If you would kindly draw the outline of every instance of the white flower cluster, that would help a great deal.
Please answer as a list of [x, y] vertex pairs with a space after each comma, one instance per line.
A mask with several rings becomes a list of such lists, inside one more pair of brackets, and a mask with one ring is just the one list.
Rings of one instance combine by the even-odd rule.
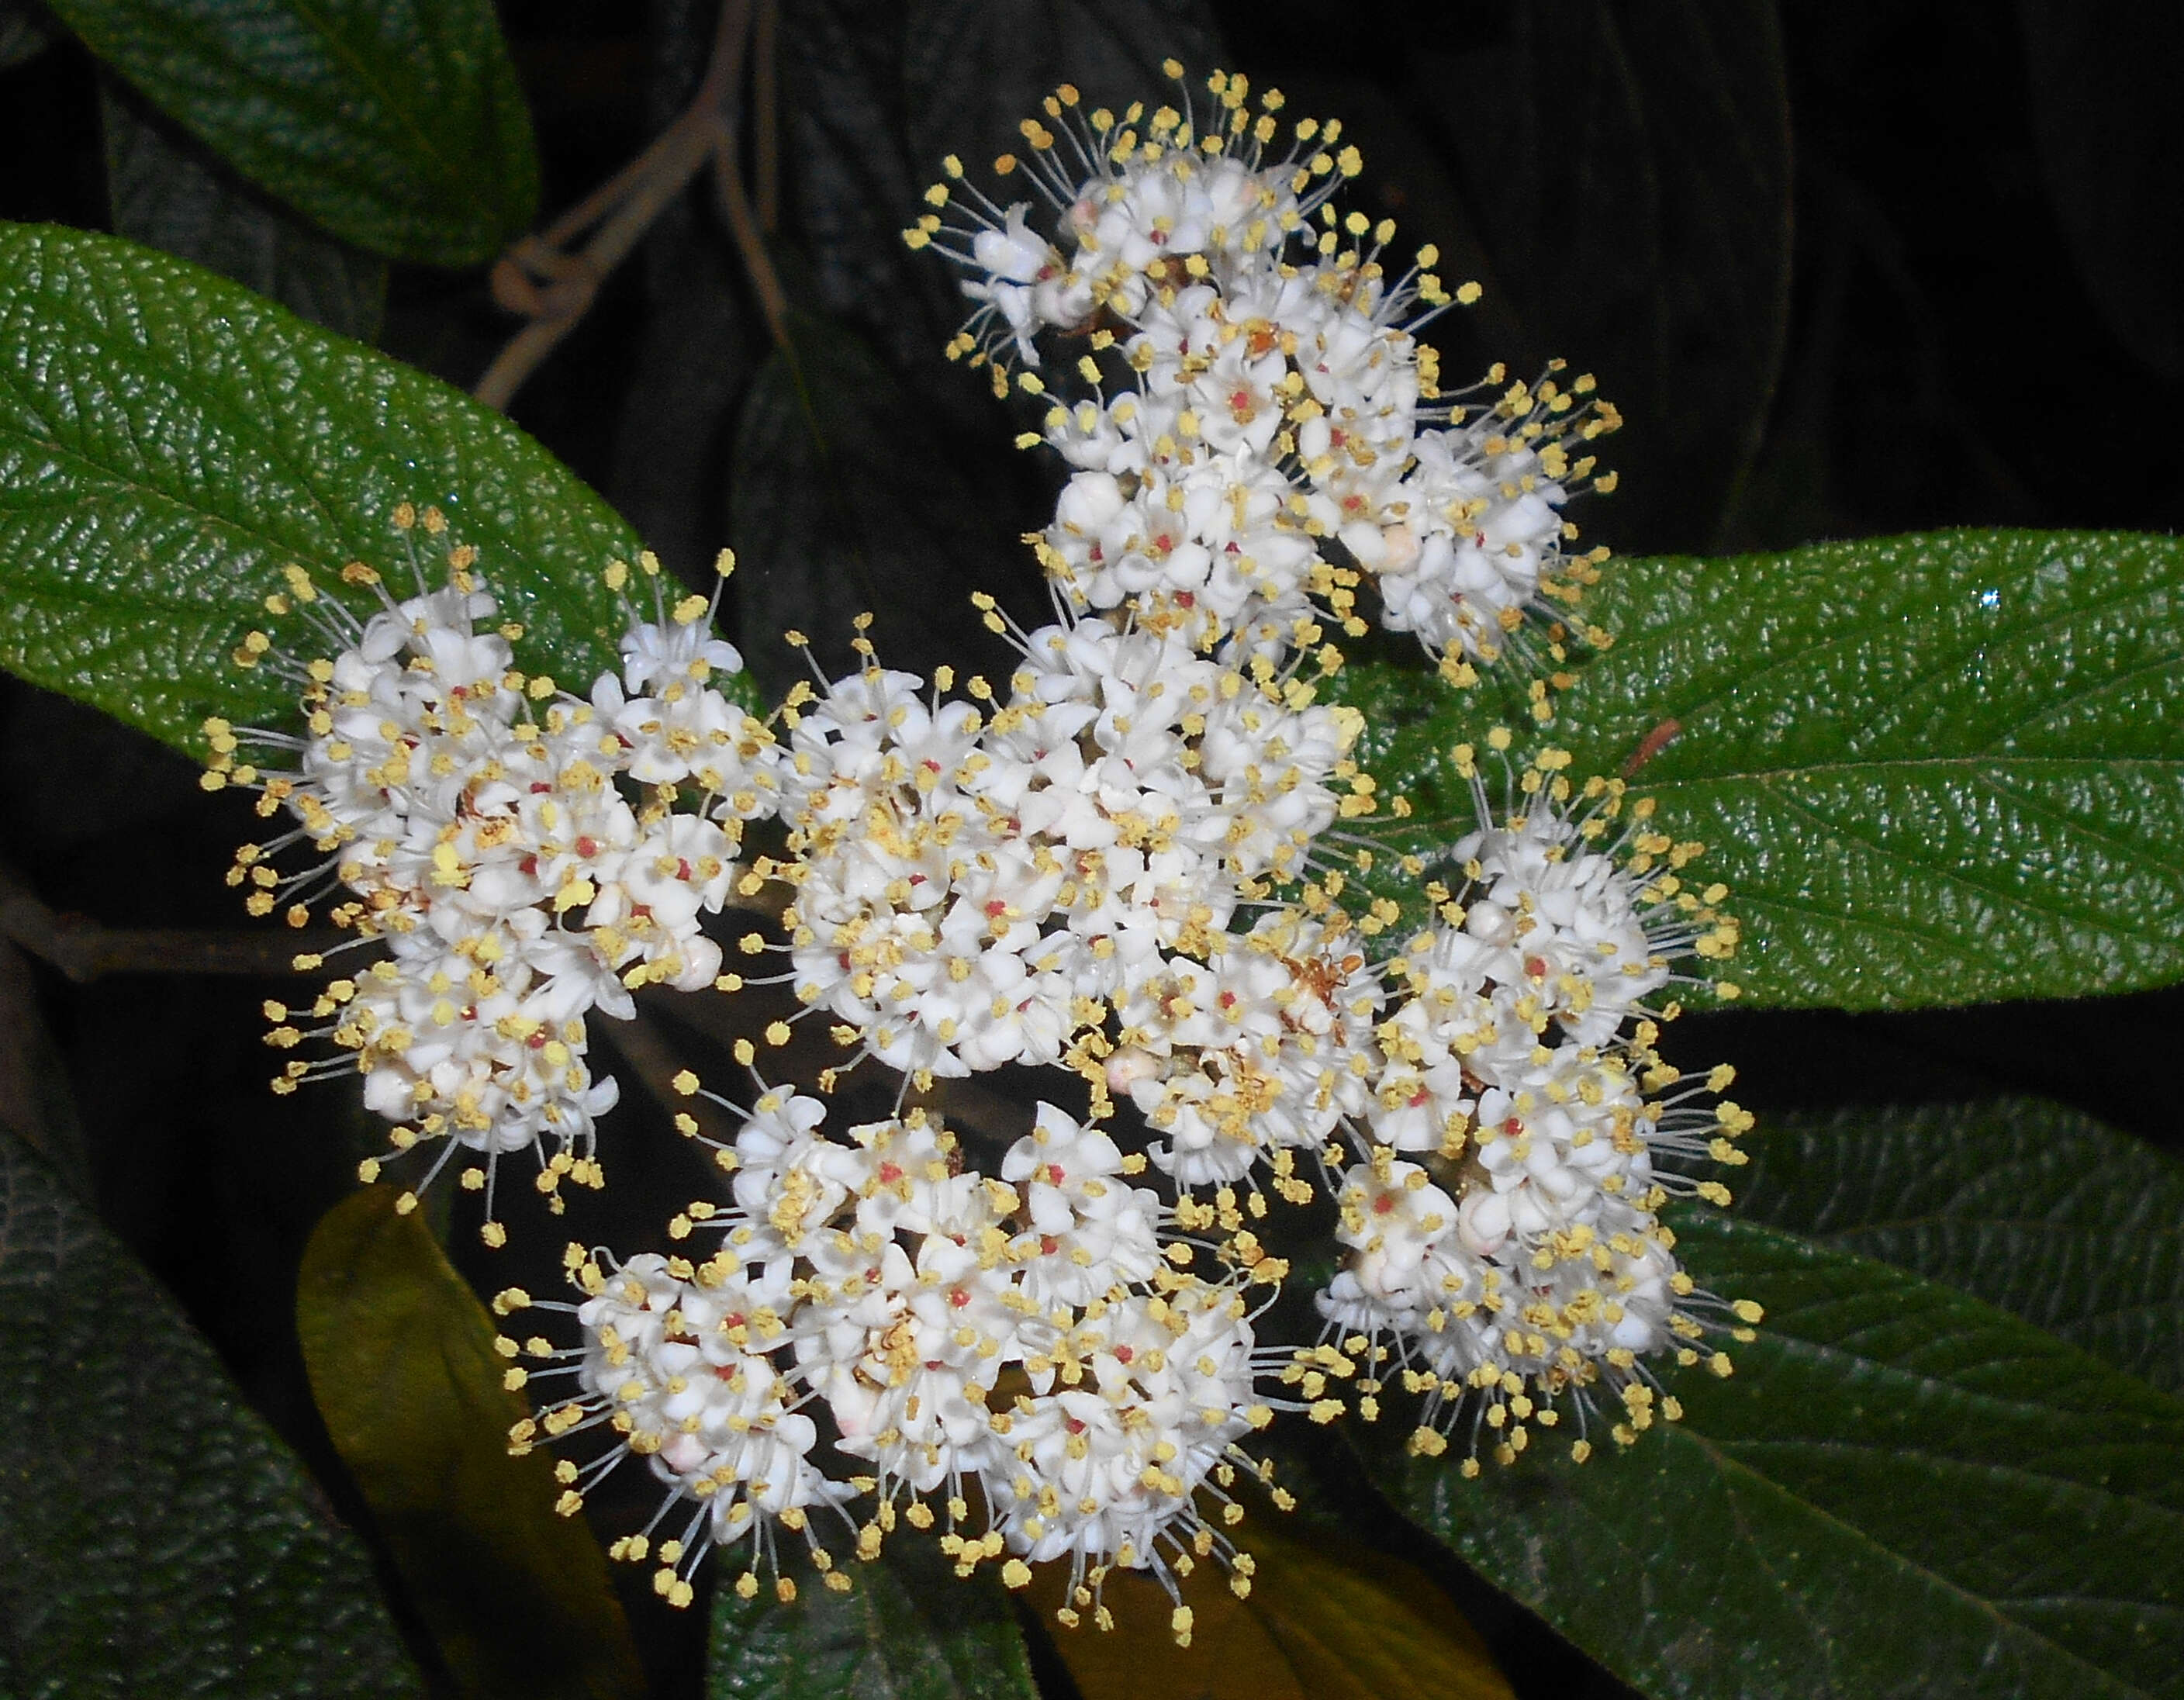
[[[273, 1046], [332, 1040], [332, 1058], [287, 1064], [276, 1091], [318, 1073], [361, 1070], [366, 1106], [397, 1125], [395, 1147], [444, 1138], [432, 1175], [462, 1150], [484, 1159], [465, 1179], [488, 1191], [486, 1239], [499, 1242], [491, 1194], [499, 1157], [528, 1148], [539, 1156], [538, 1187], [555, 1200], [562, 1180], [598, 1185], [593, 1123], [617, 1101], [616, 1083], [588, 1069], [586, 1018], [590, 1011], [627, 1018], [636, 987], [711, 988], [721, 975], [722, 950], [699, 926], [727, 898], [744, 822], [774, 809], [779, 757], [772, 733], [709, 683], [742, 666], [735, 649], [710, 634], [709, 599], [694, 595], [628, 630], [621, 674], [602, 677], [588, 703], [513, 669], [514, 626], [499, 625], [469, 548], [448, 552], [446, 587], [396, 601], [372, 568], [354, 563], [342, 578], [378, 594], [382, 610], [363, 621], [292, 566], [269, 610], [302, 616], [335, 654], [298, 663], [252, 633], [236, 660], [277, 670], [300, 689], [304, 736], [209, 722], [209, 787], [254, 786], [264, 817], [288, 811], [300, 823], [281, 839], [242, 847], [229, 880], [253, 887], [248, 907], [304, 924], [310, 895], [342, 891], [330, 917], [385, 952], [351, 978], [334, 979], [305, 1013], [269, 1005]], [[442, 515], [404, 505], [393, 517], [404, 542], [445, 532]], [[318, 853], [312, 867], [283, 879], [268, 858], [299, 840]], [[285, 772], [248, 758], [246, 744], [292, 759]], [[619, 563], [607, 575], [618, 591], [629, 581]]]
[[[504, 1338], [503, 1353], [548, 1362], [510, 1371], [510, 1385], [554, 1375], [574, 1378], [577, 1394], [516, 1429], [515, 1446], [603, 1425], [616, 1443], [584, 1470], [564, 1463], [565, 1512], [627, 1458], [643, 1458], [687, 1514], [653, 1552], [654, 1527], [621, 1544], [620, 1557], [657, 1558], [659, 1592], [687, 1602], [689, 1570], [709, 1547], [749, 1544], [739, 1590], [755, 1593], [777, 1524], [801, 1533], [830, 1586], [846, 1585], [811, 1519], [830, 1513], [868, 1558], [902, 1515], [919, 1529], [936, 1520], [924, 1495], [944, 1505], [942, 1545], [962, 1574], [996, 1559], [1012, 1586], [1028, 1580], [1028, 1563], [1067, 1559], [1073, 1588], [1095, 1589], [1109, 1565], [1190, 1569], [1196, 1555], [1221, 1552], [1243, 1591], [1251, 1566], [1197, 1508], [1202, 1489], [1234, 1509], [1224, 1487], [1256, 1466], [1236, 1444], [1273, 1417], [1255, 1380], [1270, 1369], [1305, 1374], [1255, 1341], [1246, 1275], [1207, 1282], [1172, 1260], [1170, 1212], [1109, 1135], [1045, 1103], [991, 1178], [967, 1167], [954, 1136], [921, 1111], [828, 1135], [821, 1101], [778, 1088], [762, 1093], [721, 1159], [734, 1177], [731, 1204], [694, 1207], [671, 1231], [718, 1235], [719, 1250], [704, 1259], [644, 1254], [623, 1263], [572, 1246], [571, 1268], [586, 1297], [572, 1307], [504, 1291], [495, 1307], [504, 1315], [535, 1304], [575, 1312], [587, 1340], [575, 1350]], [[974, 1489], [986, 1509], [983, 1532], [963, 1533]], [[824, 1408], [834, 1443], [823, 1450], [808, 1408]], [[875, 1509], [860, 1529], [844, 1508], [870, 1496]]]
[[[1440, 849], [1359, 763], [1364, 718], [1337, 697], [1343, 661], [1321, 621], [1417, 632], [1459, 683], [1542, 616], [1550, 659], [1575, 632], [1558, 610], [1594, 560], [1566, 555], [1561, 507], [1591, 471], [1569, 446], [1613, 424], [1585, 381], [1507, 386], [1474, 415], [1442, 399], [1417, 325], [1451, 298], [1426, 267], [1389, 281], [1377, 257], [1392, 237], [1327, 204], [1358, 164], [1334, 125], [1295, 125], [1296, 152], [1270, 162], [1279, 98], [1215, 75], [1213, 115], [1085, 113], [1067, 88], [1026, 129], [1028, 176], [1061, 215], [1051, 237], [951, 176], [911, 236], [968, 265], [980, 312], [958, 350], [1038, 361], [1042, 338], [1078, 337], [1089, 397], [1052, 409], [1044, 433], [1075, 469], [1037, 546], [1059, 591], [1057, 623], [1027, 633], [973, 597], [1022, 660], [1000, 683], [889, 670], [858, 623], [854, 672], [800, 687], [761, 724], [714, 683], [741, 664], [694, 595], [641, 619], [587, 700], [521, 674], [467, 550], [450, 554], [451, 586], [396, 602], [361, 566], [343, 575], [384, 605], [361, 621], [295, 571], [271, 610], [309, 620], [335, 658], [288, 663], [254, 633], [237, 659], [281, 667], [304, 694], [304, 736], [211, 725], [214, 784], [252, 784], [302, 824], [237, 861], [258, 910], [338, 889], [333, 917], [385, 952], [273, 1040], [331, 1040], [336, 1056], [282, 1079], [355, 1067], [404, 1147], [430, 1136], [485, 1157], [465, 1178], [488, 1189], [498, 1154], [538, 1147], [541, 1190], [598, 1179], [592, 1125], [614, 1094], [584, 1063], [588, 1013], [628, 1014], [634, 987], [741, 992], [703, 918], [787, 893], [739, 950], [782, 959], [763, 1038], [785, 1052], [800, 1021], [826, 1027], [840, 1061], [770, 1087], [738, 1040], [755, 1095], [704, 1097], [743, 1122], [717, 1141], [684, 1105], [676, 1126], [712, 1146], [724, 1186], [670, 1225], [699, 1255], [569, 1251], [577, 1301], [499, 1301], [570, 1313], [582, 1344], [504, 1339], [511, 1385], [571, 1383], [514, 1443], [599, 1433], [605, 1450], [559, 1466], [569, 1512], [610, 1471], [640, 1457], [666, 1491], [652, 1524], [617, 1545], [679, 1603], [711, 1547], [741, 1547], [748, 1593], [795, 1532], [833, 1586], [832, 1524], [867, 1558], [899, 1521], [939, 1536], [960, 1572], [1067, 1560], [1072, 1621], [1118, 1565], [1173, 1579], [1211, 1557], [1245, 1591], [1251, 1567], [1227, 1536], [1248, 1438], [1280, 1409], [1376, 1416], [1392, 1383], [1419, 1399], [1415, 1447], [1512, 1458], [1566, 1417], [1624, 1444], [1674, 1407], [1646, 1364], [1658, 1352], [1695, 1363], [1710, 1332], [1747, 1336], [1757, 1312], [1694, 1290], [1660, 1217], [1683, 1159], [1738, 1160], [1726, 1070], [1687, 1079], [1655, 1050], [1682, 958], [1725, 956], [1736, 934], [1643, 800], [1496, 730], [1487, 749], [1450, 751], [1477, 829]], [[1272, 1196], [1302, 1203], [1331, 1196], [1340, 1266], [1318, 1296], [1318, 1340], [1268, 1344], [1256, 1329], [1288, 1270]], [[854, 1070], [893, 1070], [883, 1118], [830, 1129], [829, 1099]], [[1392, 867], [1431, 904], [1424, 925], [1375, 885]], [[967, 1076], [1050, 1069], [1035, 1094], [967, 1085]], [[284, 882], [267, 858], [302, 839], [318, 865]], [[292, 752], [286, 773], [243, 762], [245, 743]], [[403, 538], [444, 525], [404, 510]]]
[[1602, 843], [1624, 812], [1623, 785], [1594, 779], [1574, 797], [1558, 750], [1512, 778], [1512, 805], [1493, 810], [1470, 748], [1458, 747], [1453, 761], [1471, 783], [1481, 826], [1451, 851], [1463, 887], [1429, 886], [1436, 916], [1386, 967], [1394, 989], [1376, 1037], [1370, 1104], [1358, 1123], [1362, 1161], [1343, 1179], [1338, 1237], [1349, 1256], [1318, 1302], [1333, 1335], [1370, 1365], [1359, 1391], [1373, 1407], [1388, 1362], [1427, 1403], [1415, 1445], [1435, 1452], [1446, 1442], [1440, 1417], [1468, 1412], [1506, 1462], [1525, 1447], [1532, 1424], [1553, 1429], [1565, 1391], [1579, 1425], [1575, 1454], [1586, 1456], [1595, 1385], [1613, 1391], [1624, 1407], [1610, 1431], [1623, 1444], [1652, 1422], [1655, 1391], [1638, 1360], [1668, 1347], [1692, 1364], [1707, 1325], [1689, 1310], [1696, 1296], [1657, 1213], [1673, 1191], [1727, 1201], [1718, 1182], [1693, 1184], [1656, 1167], [1661, 1157], [1743, 1161], [1731, 1138], [1750, 1124], [1736, 1105], [1696, 1101], [1727, 1088], [1731, 1071], [1719, 1068], [1676, 1099], [1658, 1095], [1686, 1082], [1658, 1056], [1645, 1000], [1669, 984], [1674, 956], [1719, 960], [1735, 948], [1736, 925], [1714, 911], [1726, 891], [1688, 889], [1680, 872], [1699, 850], [1651, 830], [1646, 803], [1633, 806], [1615, 844]]
[[[1415, 332], [1451, 303], [1477, 299], [1476, 284], [1446, 293], [1424, 249], [1412, 269], [1390, 278], [1379, 259], [1394, 226], [1336, 215], [1329, 196], [1362, 164], [1334, 122], [1300, 121], [1288, 155], [1269, 159], [1281, 98], [1266, 93], [1253, 113], [1245, 78], [1216, 74], [1204, 123], [1173, 108], [1084, 112], [1075, 89], [1063, 87], [1023, 129], [1029, 156], [994, 162], [1005, 181], [1022, 175], [1053, 211], [1051, 235], [1034, 226], [1029, 200], [1001, 204], [967, 181], [955, 159], [906, 240], [944, 253], [967, 270], [963, 291], [981, 306], [951, 353], [1039, 365], [1041, 336], [1071, 337], [1089, 397], [1051, 406], [1042, 434], [1074, 470], [1039, 547], [1047, 571], [1080, 610], [1128, 610], [1138, 626], [1178, 633], [1195, 644], [1284, 649], [1316, 604], [1357, 633], [1357, 588], [1369, 583], [1386, 627], [1414, 633], [1458, 683], [1517, 642], [1529, 616], [1545, 621], [1548, 654], [1560, 655], [1570, 630], [1563, 608], [1602, 555], [1568, 555], [1563, 504], [1580, 488], [1613, 488], [1583, 446], [1618, 422], [1588, 377], [1512, 382], [1498, 367], [1467, 396], [1444, 396], [1434, 354]], [[1021, 387], [1048, 395], [1047, 382], [1025, 371]]]
[[870, 666], [816, 694], [800, 688], [786, 707], [789, 759], [781, 777], [789, 855], [756, 866], [796, 889], [784, 919], [799, 1000], [838, 1017], [863, 1053], [914, 1075], [956, 1077], [1011, 1063], [1054, 1064], [1181, 954], [1223, 949], [1239, 903], [1306, 872], [1319, 834], [1368, 792], [1347, 755], [1362, 723], [1354, 711], [1317, 704], [1311, 685], [1262, 663], [1240, 670], [1206, 658], [1173, 638], [1090, 620], [1022, 636], [1023, 663], [1004, 696], [974, 679], [974, 702], [943, 702], [914, 676]]

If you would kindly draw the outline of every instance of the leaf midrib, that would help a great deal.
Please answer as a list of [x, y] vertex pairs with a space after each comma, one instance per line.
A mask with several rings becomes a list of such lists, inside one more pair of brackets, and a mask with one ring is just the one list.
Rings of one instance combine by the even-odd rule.
[[[1730, 1438], [1709, 1435], [1710, 1443], [1740, 1458], [1747, 1453], [1803, 1453], [1878, 1458], [1938, 1474], [1958, 1472], [2008, 1479], [2030, 1485], [2060, 1487], [2092, 1500], [2127, 1507], [2174, 1525], [2184, 1535], [2184, 1510], [2136, 1495], [2099, 1486], [2073, 1477], [2058, 1476], [2018, 1468], [2006, 1462], [1970, 1459], [1925, 1447], [1889, 1445], [1839, 1437], [1758, 1436]], [[2184, 1612], [2184, 1601], [2170, 1608]]]
[[1976, 752], [1960, 755], [1843, 758], [1771, 767], [1727, 768], [1716, 772], [1634, 783], [1633, 789], [1650, 794], [1743, 781], [1763, 781], [1868, 771], [1920, 771], [1941, 768], [2026, 767], [2048, 768], [2085, 767], [2104, 771], [2140, 767], [2174, 769], [2184, 775], [2184, 757], [2126, 755], [2111, 757], [2018, 755], [2002, 756]]
[[[1680, 721], [1717, 717], [1732, 700], [1746, 694], [1755, 685], [1827, 653], [1892, 630], [1888, 621], [1875, 621], [1834, 632], [1784, 653], [1766, 657], [1764, 662], [1714, 687], [1710, 694], [1686, 705], [1666, 703], [1662, 708]], [[2165, 591], [2158, 585], [2136, 587], [2101, 599], [2071, 605], [2064, 618], [2034, 621], [1984, 633], [1976, 643], [1953, 646], [1947, 658], [1921, 672], [1914, 685], [1920, 688], [1953, 667], [1960, 670], [1966, 657], [2025, 638], [2053, 637], [2061, 627]], [[2049, 713], [2106, 689], [2113, 681], [2108, 677], [2072, 695], [2059, 698], [2045, 710]], [[1624, 655], [1657, 646], [1652, 640], [1674, 635], [1673, 627], [1643, 634], [1622, 651]], [[1644, 711], [1635, 704], [1602, 718], [1601, 736], [1618, 721]], [[1897, 708], [1910, 692], [1892, 690], [1883, 707]], [[1580, 683], [1572, 717], [1582, 724], [1584, 686]], [[2166, 658], [2154, 666], [2174, 664], [2175, 658]], [[1846, 742], [1855, 737], [1855, 731], [1845, 733]], [[1685, 730], [1702, 733], [1704, 728], [1694, 726]]]
[[[456, 204], [474, 214], [491, 210], [490, 202], [469, 192], [470, 176], [462, 161], [445, 155], [414, 113], [366, 58], [355, 53], [309, 0], [283, 0], [283, 4], [338, 67], [347, 71], [413, 144], [443, 189], [452, 191]], [[201, 99], [209, 97], [220, 105], [233, 104], [218, 97], [232, 92], [235, 75], [282, 95], [294, 92], [284, 80], [269, 79], [229, 49], [226, 36], [214, 31], [211, 47], [199, 42], [198, 50], [215, 74], [212, 82], [197, 84], [193, 91]], [[387, 195], [384, 182], [375, 185], [381, 192], [376, 198], [369, 195], [370, 173], [328, 175], [354, 179], [344, 184], [347, 192], [398, 209], [399, 221], [415, 237], [419, 210]], [[322, 170], [330, 161], [313, 157], [311, 164]], [[160, 73], [166, 81], [176, 81], [170, 67]], [[490, 74], [486, 68], [478, 68], [481, 76]], [[288, 110], [301, 110], [291, 101]]]
[[386, 110], [394, 115], [401, 127], [409, 131], [422, 153], [432, 161], [436, 175], [454, 189], [458, 200], [475, 212], [490, 208], [483, 199], [465, 193], [468, 176], [460, 161], [445, 158], [426, 132], [417, 124], [408, 106], [394, 99], [388, 87], [381, 82], [365, 60], [355, 54], [336, 36], [309, 0], [282, 0], [284, 3], [320, 36], [364, 85], [371, 90]]
[[[2051, 921], [2059, 919], [2074, 923], [2087, 934], [2097, 932], [2159, 950], [2176, 951], [2179, 941], [2174, 928], [2144, 934], [2124, 926], [2113, 913], [2081, 914], [2055, 903], [2041, 904], [2025, 892], [2004, 889], [1974, 880], [1962, 863], [1953, 866], [1919, 859], [1903, 850], [1857, 832], [1852, 826], [1798, 799], [1762, 785], [1757, 787], [1789, 811], [1886, 862], [1895, 863], [1987, 900], [1997, 906]], [[1824, 911], [1839, 922], [1847, 917], [1830, 911]]]

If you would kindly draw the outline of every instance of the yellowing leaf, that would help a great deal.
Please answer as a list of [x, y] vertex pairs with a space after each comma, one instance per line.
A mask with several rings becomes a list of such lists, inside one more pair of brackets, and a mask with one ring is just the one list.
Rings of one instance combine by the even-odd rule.
[[331, 1436], [363, 1493], [405, 1584], [465, 1696], [529, 1700], [606, 1700], [644, 1692], [643, 1675], [602, 1552], [582, 1521], [557, 1516], [551, 1460], [542, 1453], [510, 1458], [506, 1432], [526, 1409], [504, 1386], [490, 1319], [416, 1215], [397, 1215], [391, 1189], [365, 1189], [328, 1212], [313, 1235], [298, 1277], [298, 1324], [310, 1381]]
[[[1141, 1572], [1110, 1575], [1101, 1597], [1116, 1619], [1112, 1631], [1054, 1626], [1054, 1641], [1083, 1700], [1133, 1700], [1156, 1692], [1167, 1700], [1510, 1700], [1513, 1692], [1478, 1635], [1431, 1580], [1417, 1569], [1320, 1530], [1290, 1530], [1268, 1519], [1255, 1519], [1242, 1543], [1257, 1564], [1250, 1596], [1238, 1600], [1217, 1566], [1203, 1563], [1181, 1586], [1193, 1617], [1190, 1646], [1176, 1647], [1169, 1628], [1173, 1605], [1159, 1585]], [[1036, 1577], [1029, 1594], [1046, 1623], [1065, 1602], [1066, 1568], [1049, 1564]]]

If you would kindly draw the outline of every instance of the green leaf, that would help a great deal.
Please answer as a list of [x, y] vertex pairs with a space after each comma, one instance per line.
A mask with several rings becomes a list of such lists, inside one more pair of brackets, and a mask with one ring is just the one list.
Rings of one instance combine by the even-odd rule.
[[313, 1235], [299, 1274], [296, 1315], [305, 1363], [326, 1429], [364, 1495], [414, 1602], [466, 1697], [577, 1697], [639, 1696], [644, 1682], [604, 1555], [582, 1520], [554, 1514], [560, 1491], [545, 1453], [509, 1456], [508, 1431], [529, 1409], [501, 1384], [506, 1364], [493, 1351], [494, 1328], [476, 1297], [451, 1267], [417, 1213], [398, 1214], [391, 1189], [364, 1189], [328, 1212]]
[[0, 1381], [8, 1398], [0, 1447], [0, 1691], [27, 1697], [214, 1697], [225, 1700], [417, 1695], [421, 1687], [380, 1598], [365, 1552], [335, 1521], [293, 1457], [238, 1400], [211, 1350], [145, 1274], [22, 1145], [0, 1133]]
[[1698, 870], [1728, 884], [1750, 939], [1736, 974], [1756, 1002], [1861, 1008], [2113, 992], [2160, 984], [2184, 972], [2184, 546], [2173, 538], [2124, 534], [1956, 532], [1714, 560], [1630, 562], [1610, 576], [1591, 611], [1618, 640], [1563, 701], [1564, 733], [1591, 771], [1617, 772], [1671, 720], [1676, 729], [1637, 775], [1667, 832], [1710, 844]]
[[287, 563], [301, 564], [326, 588], [356, 559], [410, 577], [390, 516], [401, 501], [436, 502], [448, 514], [451, 540], [471, 543], [506, 614], [526, 625], [525, 664], [582, 686], [613, 662], [623, 616], [599, 574], [610, 558], [632, 558], [639, 541], [598, 498], [522, 432], [436, 380], [308, 325], [240, 287], [187, 264], [110, 237], [52, 228], [0, 226], [0, 665], [193, 752], [206, 714], [277, 724], [294, 713], [292, 695], [265, 671], [239, 674], [228, 658]]
[[767, 1586], [751, 1600], [740, 1599], [724, 1576], [715, 1602], [707, 1692], [712, 1700], [1037, 1700], [1028, 1658], [1008, 1598], [989, 1575], [961, 1581], [928, 1541], [901, 1535], [882, 1561], [851, 1566], [848, 1592], [828, 1591], [806, 1570], [794, 1601], [783, 1604]]
[[[1406, 872], [1400, 857], [1414, 853], [1432, 867], [1451, 845], [1479, 825], [1469, 785], [1457, 777], [1448, 758], [1452, 746], [1463, 742], [1480, 747], [1491, 727], [1529, 726], [1532, 717], [1521, 696], [1499, 674], [1489, 673], [1474, 687], [1459, 690], [1443, 683], [1421, 655], [1395, 650], [1400, 659], [1351, 660], [1320, 690], [1323, 697], [1357, 709], [1364, 718], [1354, 758], [1377, 781], [1384, 805], [1364, 830], [1379, 848], [1370, 867], [1352, 876], [1355, 889], [1396, 905], [1401, 914], [1388, 933], [1397, 939], [1431, 918], [1422, 878]], [[1392, 815], [1384, 800], [1403, 798], [1410, 811], [1406, 818]], [[1349, 906], [1362, 911], [1353, 895]]]
[[1731, 1175], [1739, 1214], [1962, 1288], [2172, 1393], [2184, 1393], [2184, 1168], [2146, 1145], [2067, 1107], [2030, 1099], [2004, 1099], [1967, 1106], [1899, 1110], [1853, 1109], [1824, 1117], [1770, 1115], [1746, 1142], [1752, 1166]]
[[1726, 1381], [1696, 1370], [1669, 1377], [1685, 1417], [1581, 1465], [1537, 1445], [1518, 1465], [1466, 1482], [1441, 1459], [1385, 1466], [1383, 1482], [1404, 1511], [1619, 1675], [1661, 1697], [1945, 1695], [2035, 1700], [2184, 1694], [2176, 1647], [2184, 1631], [2184, 1406], [1978, 1300], [1875, 1262], [1765, 1228], [1680, 1212], [1680, 1253], [1703, 1286], [1763, 1303], [1768, 1321]]
[[[1726, 883], [1746, 943], [1729, 969], [1752, 1004], [1877, 1008], [2117, 992], [2164, 984], [2184, 972], [2184, 547], [2176, 539], [2144, 535], [1962, 531], [1715, 560], [1637, 560], [1611, 566], [1585, 612], [1616, 636], [1561, 698], [1551, 740], [1573, 750], [1578, 774], [1630, 774], [1667, 833], [1708, 845], [1693, 876]], [[1429, 815], [1458, 793], [1440, 754], [1476, 726], [1479, 708], [1421, 672], [1390, 689], [1382, 712], [1412, 717], [1387, 757]]]
[[538, 200], [538, 170], [529, 116], [489, 0], [57, 0], [53, 8], [107, 63], [241, 172], [344, 240], [392, 258], [449, 266], [482, 263], [531, 221]]
[[253, 191], [166, 121], [150, 116], [102, 79], [100, 103], [113, 223], [117, 234], [207, 266], [278, 302], [324, 327], [368, 343], [376, 337], [384, 309], [388, 276], [385, 262], [334, 238]]

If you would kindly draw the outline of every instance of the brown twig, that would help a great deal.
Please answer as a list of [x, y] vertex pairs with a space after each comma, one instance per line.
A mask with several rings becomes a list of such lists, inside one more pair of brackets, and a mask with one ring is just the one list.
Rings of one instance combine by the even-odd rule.
[[[532, 320], [500, 352], [474, 388], [474, 396], [489, 406], [504, 409], [528, 376], [588, 310], [603, 281], [717, 151], [717, 138], [726, 136], [751, 32], [755, 0], [722, 0], [707, 70], [688, 107], [634, 161], [543, 229], [514, 243], [493, 268], [492, 291], [499, 304]], [[590, 238], [573, 254], [566, 247], [588, 230]]]
[[82, 1128], [70, 1088], [64, 1061], [43, 1017], [28, 956], [7, 940], [0, 939], [0, 1128], [15, 1134], [42, 1156], [84, 1201], [94, 1199], [94, 1180]]
[[724, 127], [714, 138], [715, 183], [721, 206], [775, 342], [784, 350], [791, 350], [787, 326], [788, 299], [765, 246], [763, 237], [742, 183], [733, 136]]
[[118, 973], [202, 974], [272, 976], [295, 973], [294, 959], [302, 953], [322, 954], [350, 937], [328, 930], [266, 932], [170, 928], [114, 929], [84, 917], [58, 915], [6, 870], [0, 867], [0, 937], [5, 937], [80, 984]]
[[779, 14], [778, 0], [759, 0], [754, 40], [753, 119], [756, 212], [760, 230], [770, 237], [778, 231], [780, 209], [780, 151], [778, 125], [777, 52]]

